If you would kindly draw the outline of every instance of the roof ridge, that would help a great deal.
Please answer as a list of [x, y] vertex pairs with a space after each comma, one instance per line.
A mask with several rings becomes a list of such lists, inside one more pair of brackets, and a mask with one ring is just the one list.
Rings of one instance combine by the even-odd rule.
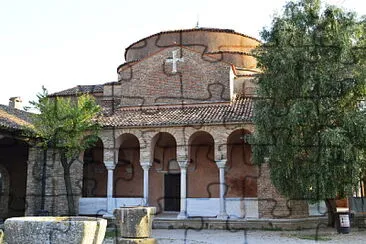
[[[104, 91], [99, 89], [103, 89], [104, 85], [105, 84], [87, 84], [85, 85], [77, 85], [73, 87], [56, 92], [53, 93], [48, 95], [49, 97], [62, 96], [76, 95], [78, 93], [84, 94], [85, 93], [97, 93], [102, 92]], [[96, 88], [90, 91], [82, 91], [82, 89], [89, 88], [91, 87], [95, 87]], [[100, 91], [95, 91], [98, 90]]]
[[248, 52], [237, 51], [223, 50], [218, 50], [220, 51], [216, 51], [208, 52], [204, 53], [204, 55], [209, 54], [219, 54], [224, 53], [237, 54], [241, 54], [249, 56], [255, 56], [252, 53]]
[[131, 110], [139, 110], [144, 109], [148, 110], [149, 109], [153, 110], [164, 109], [173, 109], [185, 107], [187, 108], [192, 107], [206, 107], [219, 106], [223, 106], [230, 105], [230, 101], [219, 101], [221, 102], [204, 103], [184, 104], [174, 104], [154, 105], [149, 105], [143, 106], [145, 105], [137, 106], [123, 106], [118, 108], [119, 110], [123, 110], [127, 111]]

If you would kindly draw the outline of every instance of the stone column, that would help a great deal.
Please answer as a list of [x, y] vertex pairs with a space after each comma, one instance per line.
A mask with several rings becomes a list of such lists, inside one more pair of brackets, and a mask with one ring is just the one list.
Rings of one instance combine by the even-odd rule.
[[142, 167], [144, 172], [143, 185], [143, 192], [144, 202], [144, 206], [148, 206], [149, 198], [149, 170], [151, 166], [151, 163], [149, 162], [141, 162], [140, 164]]
[[225, 172], [226, 160], [217, 160], [216, 163], [219, 169], [220, 190], [220, 211], [218, 216], [216, 217], [222, 219], [226, 219], [228, 216], [226, 212], [225, 197], [226, 190], [225, 177]]
[[178, 216], [176, 217], [179, 219], [183, 219], [187, 218], [187, 204], [186, 195], [187, 197], [186, 190], [186, 185], [187, 171], [188, 161], [184, 160], [186, 161], [178, 161], [179, 167], [180, 165], [181, 179], [181, 187], [180, 191], [181, 195], [180, 204], [180, 212]]
[[113, 161], [105, 161], [104, 163], [108, 171], [107, 182], [107, 213], [103, 216], [106, 217], [113, 217], [114, 204], [113, 199], [113, 171], [115, 167], [115, 165]]

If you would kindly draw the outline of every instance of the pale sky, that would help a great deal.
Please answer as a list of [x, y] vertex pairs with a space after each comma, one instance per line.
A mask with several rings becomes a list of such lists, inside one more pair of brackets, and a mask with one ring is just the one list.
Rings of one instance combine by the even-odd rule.
[[[168, 0], [102, 0], [0, 0], [0, 104], [8, 104], [9, 97], [16, 96], [22, 97], [24, 101], [33, 100], [43, 84], [50, 93], [66, 89], [77, 85], [100, 84], [117, 80], [116, 68], [124, 61], [124, 51], [127, 46], [136, 41], [150, 35], [162, 31], [191, 28], [195, 27], [198, 18], [200, 27], [226, 28], [258, 38], [260, 30], [265, 26], [269, 26], [274, 13], [280, 11], [286, 0], [231, 0], [227, 1], [207, 0], [184, 0], [180, 1]], [[361, 15], [366, 15], [366, 0], [326, 0], [327, 3], [336, 4], [357, 12]]]

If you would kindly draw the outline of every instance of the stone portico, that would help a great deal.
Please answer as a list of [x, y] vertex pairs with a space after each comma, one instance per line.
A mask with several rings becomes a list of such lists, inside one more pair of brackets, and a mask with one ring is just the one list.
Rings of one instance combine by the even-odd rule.
[[[94, 214], [102, 209], [106, 210], [106, 215], [111, 215], [115, 207], [126, 205], [148, 205], [157, 207], [158, 213], [165, 212], [169, 209], [165, 204], [178, 202], [172, 211], [177, 212], [179, 218], [186, 218], [190, 216], [199, 216], [223, 218], [230, 216], [234, 218], [259, 218], [257, 191], [257, 185], [258, 171], [256, 166], [252, 165], [250, 161], [243, 161], [250, 158], [250, 146], [244, 142], [243, 135], [253, 132], [253, 126], [249, 124], [238, 125], [219, 126], [183, 127], [170, 127], [150, 129], [137, 128], [104, 130], [101, 136], [101, 141], [103, 145], [103, 160], [107, 172], [103, 172], [107, 180], [101, 179], [96, 184], [107, 183], [106, 191], [101, 190], [96, 195], [101, 196], [106, 193], [106, 197], [84, 197], [80, 198], [79, 214]], [[122, 174], [128, 174], [127, 166], [123, 166], [123, 162], [133, 159], [133, 155], [129, 157], [123, 147], [125, 139], [130, 141], [133, 136], [140, 144], [128, 149], [139, 156], [138, 163], [133, 162], [129, 165], [136, 165], [134, 171], [143, 170], [142, 174], [136, 173], [133, 180], [134, 184], [142, 186], [143, 191], [138, 191], [137, 195], [133, 197], [123, 194], [125, 190], [116, 190], [115, 188], [123, 188], [124, 182]], [[170, 175], [179, 176], [179, 188], [174, 196], [166, 196], [165, 188]], [[211, 170], [207, 171], [207, 165], [202, 171], [198, 161], [209, 164]], [[114, 172], [118, 166], [125, 167], [124, 172]], [[249, 184], [242, 180], [251, 176], [254, 180]], [[113, 141], [109, 138], [118, 138]], [[119, 153], [124, 154], [123, 158]]]

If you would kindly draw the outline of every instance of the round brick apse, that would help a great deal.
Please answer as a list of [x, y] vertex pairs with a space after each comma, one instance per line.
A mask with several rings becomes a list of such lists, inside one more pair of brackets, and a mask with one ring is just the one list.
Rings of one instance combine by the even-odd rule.
[[256, 67], [256, 59], [250, 54], [252, 50], [260, 44], [260, 41], [256, 39], [229, 29], [203, 28], [176, 30], [160, 32], [144, 38], [132, 44], [126, 48], [125, 55], [125, 59], [127, 63], [138, 61], [152, 55], [162, 49], [175, 46], [184, 46], [206, 55], [216, 58], [216, 59], [230, 63], [237, 67], [253, 69]]

